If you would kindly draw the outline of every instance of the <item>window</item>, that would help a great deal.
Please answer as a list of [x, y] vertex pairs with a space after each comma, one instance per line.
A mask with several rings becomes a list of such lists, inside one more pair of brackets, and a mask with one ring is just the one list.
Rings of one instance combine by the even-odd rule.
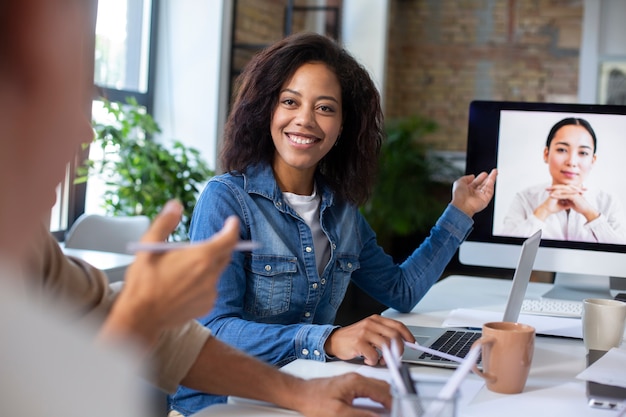
[[123, 102], [127, 96], [134, 96], [139, 103], [147, 107], [151, 106], [151, 79], [150, 75], [152, 53], [150, 47], [153, 43], [151, 37], [153, 23], [157, 14], [152, 12], [153, 6], [156, 11], [157, 2], [149, 0], [107, 0], [99, 2], [96, 29], [95, 64], [94, 79], [95, 83], [99, 88], [100, 94], [110, 100]]
[[[102, 107], [100, 99], [105, 98], [112, 101], [125, 102], [127, 97], [133, 97], [150, 112], [153, 104], [154, 54], [158, 6], [159, 0], [99, 0], [98, 5], [95, 32], [94, 79], [97, 93], [92, 106], [92, 117], [97, 120], [102, 117]], [[50, 229], [57, 232], [57, 238], [62, 238], [63, 231], [68, 228], [79, 215], [86, 211], [99, 212], [99, 196], [102, 192], [102, 184], [91, 180], [86, 184], [73, 185], [73, 167], [69, 166], [65, 182], [57, 186], [57, 201], [51, 213]], [[94, 146], [94, 153], [86, 151], [76, 159], [78, 163], [88, 157], [98, 157]]]

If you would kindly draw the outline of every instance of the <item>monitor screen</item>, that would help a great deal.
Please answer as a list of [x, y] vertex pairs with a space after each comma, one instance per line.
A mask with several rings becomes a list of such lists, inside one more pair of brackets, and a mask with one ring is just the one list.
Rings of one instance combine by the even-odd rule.
[[507, 268], [514, 268], [524, 238], [541, 229], [543, 235], [534, 270], [557, 272], [553, 297], [579, 299], [589, 296], [609, 296], [610, 277], [626, 277], [626, 188], [619, 169], [626, 166], [621, 157], [626, 156], [626, 106], [514, 102], [475, 101], [470, 104], [466, 168], [467, 173], [475, 174], [496, 167], [498, 171], [494, 197], [487, 209], [475, 215], [474, 229], [460, 248], [459, 259], [463, 264]]

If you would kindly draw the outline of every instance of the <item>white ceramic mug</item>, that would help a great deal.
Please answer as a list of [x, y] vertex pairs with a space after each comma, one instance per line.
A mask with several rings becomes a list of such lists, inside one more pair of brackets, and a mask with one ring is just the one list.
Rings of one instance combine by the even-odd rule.
[[582, 327], [584, 344], [587, 350], [594, 350], [607, 351], [614, 347], [619, 347], [623, 339], [626, 316], [626, 303], [617, 300], [607, 299], [590, 298], [583, 300]]

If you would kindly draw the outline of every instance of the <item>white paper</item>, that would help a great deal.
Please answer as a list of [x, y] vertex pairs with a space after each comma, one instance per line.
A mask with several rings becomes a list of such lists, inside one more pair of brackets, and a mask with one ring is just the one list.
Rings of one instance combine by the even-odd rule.
[[[553, 317], [554, 316], [519, 314], [518, 322], [532, 326], [536, 329], [536, 334], [556, 336], [561, 336], [582, 339], [582, 324], [581, 319], [577, 318]], [[502, 312], [470, 309], [456, 309], [451, 311], [443, 323], [443, 327], [462, 327], [481, 328], [484, 323], [496, 321], [502, 321]]]
[[612, 348], [600, 358], [582, 372], [577, 375], [577, 378], [584, 380], [591, 381], [603, 384], [617, 386], [626, 388], [626, 363], [626, 348]]
[[463, 408], [459, 415], [466, 417], [540, 417], [549, 416], [602, 417], [617, 417], [617, 413], [602, 409], [588, 407], [584, 381], [576, 381], [542, 389], [527, 383], [523, 393], [517, 394], [494, 394], [487, 399], [483, 399]]

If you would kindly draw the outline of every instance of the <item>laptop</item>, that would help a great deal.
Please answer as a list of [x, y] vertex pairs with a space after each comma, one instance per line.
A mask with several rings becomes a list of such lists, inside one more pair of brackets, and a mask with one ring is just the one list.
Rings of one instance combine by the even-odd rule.
[[[476, 329], [414, 326], [407, 326], [414, 336], [417, 342], [422, 346], [444, 352], [462, 358], [468, 353], [474, 341], [481, 337], [481, 331]], [[541, 229], [524, 241], [516, 269], [513, 278], [511, 288], [502, 320], [509, 322], [516, 322], [519, 316], [540, 242], [541, 236]], [[401, 361], [413, 364], [426, 365], [448, 368], [456, 368], [459, 364], [453, 361], [411, 349], [405, 349]]]

